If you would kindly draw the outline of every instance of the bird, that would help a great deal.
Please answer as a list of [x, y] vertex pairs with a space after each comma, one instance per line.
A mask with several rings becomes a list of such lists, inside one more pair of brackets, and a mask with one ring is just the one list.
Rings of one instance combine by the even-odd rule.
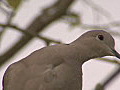
[[80, 37], [73, 41], [68, 44], [62, 44], [47, 46], [33, 52], [28, 56], [19, 61], [12, 64], [7, 68], [3, 77], [3, 90], [82, 90], [82, 66], [84, 63], [85, 62], [91, 59], [104, 57], [105, 56], [114, 56], [120, 59], [120, 54], [114, 49], [115, 43], [114, 39], [107, 31], [103, 30], [90, 30], [81, 35]]

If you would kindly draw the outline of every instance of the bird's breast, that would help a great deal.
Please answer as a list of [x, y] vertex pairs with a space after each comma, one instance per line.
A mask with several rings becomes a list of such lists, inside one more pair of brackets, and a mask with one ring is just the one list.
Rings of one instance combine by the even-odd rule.
[[54, 80], [53, 79], [53, 83], [57, 84], [56, 85], [56, 89], [58, 87], [63, 89], [60, 90], [64, 90], [63, 88], [65, 88], [65, 90], [67, 90], [79, 90], [82, 86], [82, 72], [80, 67], [72, 67], [71, 65], [64, 63], [60, 65], [55, 68], [54, 69], [56, 75], [54, 76], [56, 76]]

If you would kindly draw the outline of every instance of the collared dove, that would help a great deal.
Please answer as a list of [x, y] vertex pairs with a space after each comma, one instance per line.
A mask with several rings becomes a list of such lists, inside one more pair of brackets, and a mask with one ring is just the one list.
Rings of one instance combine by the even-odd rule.
[[3, 80], [3, 90], [82, 90], [82, 64], [87, 61], [93, 58], [96, 58], [106, 56], [115, 56], [119, 58], [120, 58], [120, 57], [119, 53], [116, 52], [114, 48], [114, 40], [112, 36], [108, 33], [106, 31], [100, 30], [94, 30], [86, 32], [77, 39], [71, 43], [69, 44], [62, 44], [45, 47], [41, 49], [34, 52], [25, 58], [17, 62], [16, 62], [9, 66], [4, 75]]

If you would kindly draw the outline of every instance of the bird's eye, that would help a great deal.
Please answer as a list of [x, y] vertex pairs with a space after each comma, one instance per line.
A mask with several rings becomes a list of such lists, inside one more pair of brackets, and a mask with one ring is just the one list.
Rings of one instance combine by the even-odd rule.
[[97, 36], [99, 40], [104, 40], [104, 36], [103, 35], [99, 35]]

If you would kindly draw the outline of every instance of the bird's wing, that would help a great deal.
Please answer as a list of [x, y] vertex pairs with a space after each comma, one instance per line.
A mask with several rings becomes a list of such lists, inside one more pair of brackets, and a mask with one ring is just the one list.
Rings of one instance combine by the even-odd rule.
[[[38, 73], [39, 72], [37, 71], [38, 74], [35, 74], [29, 78], [26, 82], [25, 87], [24, 89], [27, 90], [56, 90], [54, 89], [56, 86], [55, 81], [57, 84], [56, 78], [57, 80], [57, 73], [55, 69], [56, 68], [52, 66], [54, 65], [43, 65], [45, 66], [40, 66], [40, 69], [43, 69], [39, 71], [42, 71], [40, 72], [42, 73]], [[35, 73], [34, 71], [33, 72]]]
[[35, 64], [29, 67], [24, 64], [25, 63], [18, 62], [16, 63], [15, 63], [9, 66], [5, 73], [3, 80], [3, 88], [4, 86], [3, 90], [58, 90], [54, 88], [62, 87], [63, 83], [61, 83], [61, 80], [57, 79], [61, 76], [57, 74], [61, 74], [62, 73], [58, 71], [64, 66], [62, 63], [58, 65], [54, 66], [53, 64], [39, 65]]
[[50, 64], [51, 65], [44, 65], [38, 66], [40, 65], [34, 65], [30, 67], [26, 67], [24, 64], [20, 63], [14, 63], [16, 64], [12, 64], [7, 70], [4, 76], [4, 80], [3, 84], [4, 88], [3, 90], [65, 90], [60, 88], [65, 88], [67, 81], [71, 81], [68, 78], [68, 76], [71, 75], [67, 72], [69, 68], [63, 63], [62, 63], [59, 65], [55, 67], [54, 66]]
[[[43, 48], [34, 52], [30, 55], [24, 59], [19, 61], [19, 62], [14, 63], [9, 66], [4, 75], [3, 80], [3, 90], [23, 90], [23, 87], [26, 82], [30, 82], [27, 80], [32, 80], [32, 77], [36, 82], [35, 78], [36, 80], [36, 77], [42, 78], [41, 77], [40, 75], [42, 74], [42, 76], [45, 76], [45, 80], [50, 81], [47, 79], [49, 76], [49, 74], [52, 75], [52, 69], [49, 69], [49, 65], [50, 67], [53, 63], [53, 67], [54, 65], [57, 66], [60, 64], [58, 63], [62, 63], [60, 59], [56, 60], [52, 58], [51, 60], [51, 52], [49, 51], [52, 51], [48, 49], [50, 48], [46, 49], [48, 48]], [[39, 65], [36, 64], [39, 63]]]

